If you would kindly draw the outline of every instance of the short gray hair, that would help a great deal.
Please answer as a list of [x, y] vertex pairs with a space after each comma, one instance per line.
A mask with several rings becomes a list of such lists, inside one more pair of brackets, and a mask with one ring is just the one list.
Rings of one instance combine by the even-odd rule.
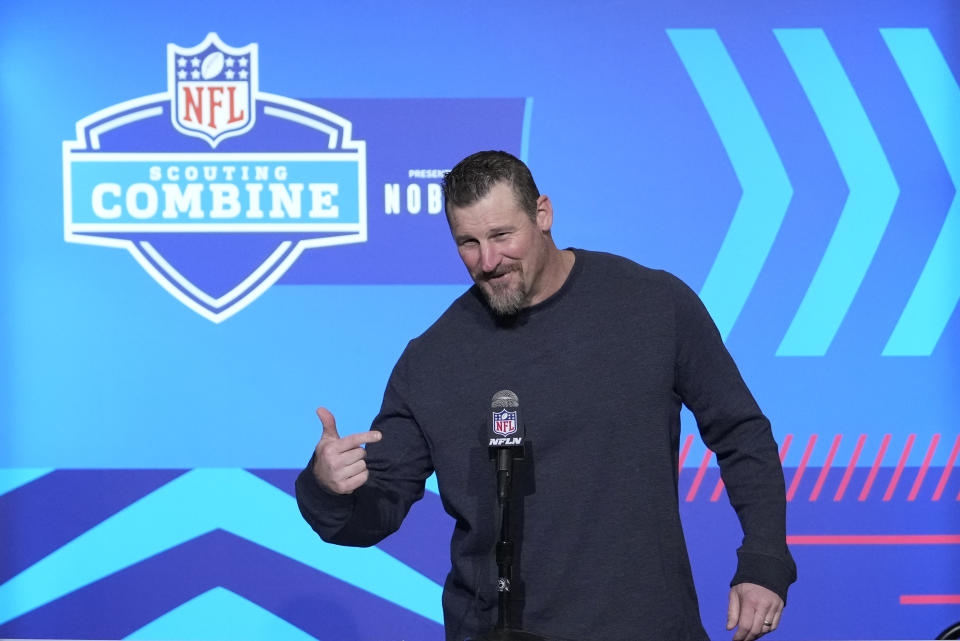
[[532, 220], [536, 220], [537, 204], [540, 194], [529, 169], [521, 160], [504, 151], [482, 151], [473, 154], [462, 160], [450, 171], [445, 174], [443, 181], [443, 189], [446, 212], [449, 221], [450, 207], [467, 207], [484, 198], [494, 185], [504, 182], [511, 186], [518, 204]]

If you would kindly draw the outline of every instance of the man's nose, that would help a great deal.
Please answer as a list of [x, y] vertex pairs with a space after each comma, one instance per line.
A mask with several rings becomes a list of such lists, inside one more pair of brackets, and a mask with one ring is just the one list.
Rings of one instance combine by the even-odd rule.
[[481, 243], [480, 251], [481, 253], [481, 268], [484, 273], [489, 273], [495, 270], [498, 266], [501, 260], [501, 257], [499, 252], [493, 243]]

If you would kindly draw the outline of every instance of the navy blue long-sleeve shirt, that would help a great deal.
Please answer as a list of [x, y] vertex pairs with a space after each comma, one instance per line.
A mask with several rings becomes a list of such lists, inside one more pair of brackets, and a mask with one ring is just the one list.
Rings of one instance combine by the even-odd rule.
[[442, 503], [456, 523], [451, 542], [452, 569], [444, 586], [443, 607], [448, 641], [463, 639], [491, 628], [496, 620], [496, 570], [494, 545], [498, 529], [494, 470], [486, 448], [491, 396], [500, 389], [512, 389], [520, 399], [529, 455], [518, 472], [513, 625], [548, 637], [583, 640], [705, 639], [679, 516], [677, 488], [681, 403], [692, 409], [706, 445], [716, 453], [727, 491], [745, 532], [734, 583], [749, 581], [770, 588], [783, 598], [797, 571], [785, 543], [785, 503], [783, 475], [771, 431], [698, 297], [677, 278], [612, 255], [576, 250], [574, 267], [559, 292], [507, 322], [493, 315], [475, 286], [459, 298], [424, 334], [410, 342], [393, 371], [374, 427], [384, 438], [366, 448], [370, 480], [351, 495], [332, 495], [318, 486], [308, 466], [296, 481], [301, 513], [325, 541], [347, 545], [372, 546], [398, 528], [413, 502], [422, 497], [426, 478], [436, 470]]

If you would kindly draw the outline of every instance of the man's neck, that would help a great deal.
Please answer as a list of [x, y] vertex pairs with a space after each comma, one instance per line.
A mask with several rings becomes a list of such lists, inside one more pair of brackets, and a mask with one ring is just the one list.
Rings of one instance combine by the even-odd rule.
[[550, 246], [547, 263], [544, 269], [543, 287], [529, 304], [535, 305], [553, 296], [565, 283], [573, 267], [575, 260], [575, 256], [572, 250], [559, 250], [554, 246]]

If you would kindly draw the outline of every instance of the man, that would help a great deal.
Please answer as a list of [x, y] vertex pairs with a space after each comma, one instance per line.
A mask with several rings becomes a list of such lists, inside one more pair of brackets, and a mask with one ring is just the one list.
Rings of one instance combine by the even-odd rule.
[[297, 496], [304, 517], [326, 542], [371, 546], [398, 528], [412, 503], [422, 497], [426, 478], [435, 470], [445, 510], [457, 521], [451, 542], [452, 568], [444, 587], [443, 601], [447, 641], [459, 640], [488, 631], [496, 620], [494, 541], [497, 534], [494, 472], [484, 438], [492, 393], [509, 388], [521, 399], [529, 448], [520, 477], [522, 509], [515, 556], [512, 626], [550, 638], [588, 640], [705, 639], [679, 518], [677, 484], [681, 402], [693, 411], [706, 444], [716, 453], [729, 494], [745, 534], [729, 600], [728, 629], [738, 628], [733, 639], [749, 641], [777, 627], [795, 567], [785, 543], [785, 502], [782, 472], [769, 424], [755, 404], [699, 298], [676, 278], [611, 255], [555, 247], [550, 233], [554, 215], [549, 198], [538, 191], [526, 166], [505, 152], [480, 152], [461, 161], [444, 179], [446, 214], [459, 254], [475, 283], [421, 336], [410, 342], [394, 369], [372, 430], [340, 438], [330, 411], [318, 409], [324, 432], [310, 463], [297, 480]]

